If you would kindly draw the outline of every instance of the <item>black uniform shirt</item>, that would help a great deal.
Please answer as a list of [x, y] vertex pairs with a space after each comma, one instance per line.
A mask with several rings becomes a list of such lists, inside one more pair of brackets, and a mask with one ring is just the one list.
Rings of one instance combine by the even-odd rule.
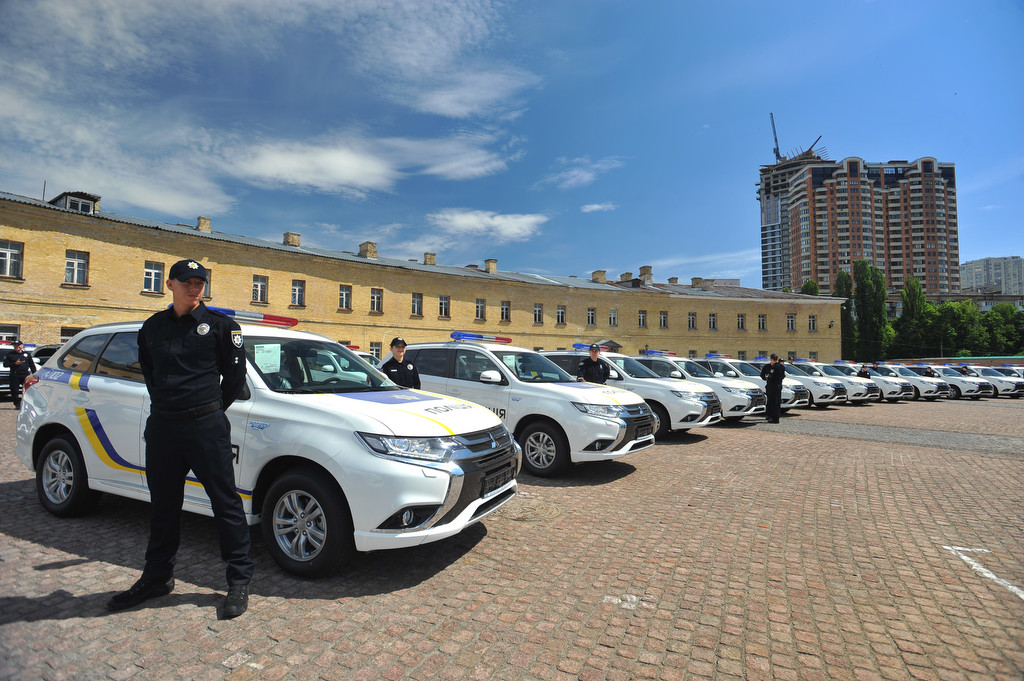
[[409, 388], [420, 389], [421, 385], [418, 371], [412, 363], [407, 360], [400, 363], [393, 356], [380, 369], [387, 377], [397, 384]]
[[605, 384], [610, 375], [610, 370], [606, 363], [599, 360], [593, 360], [588, 356], [581, 361], [577, 370], [577, 378], [582, 378], [586, 381], [596, 383]]
[[[30, 373], [35, 373], [36, 369], [34, 361], [29, 353], [23, 350], [19, 351], [10, 350], [5, 356], [3, 361], [3, 365], [10, 368], [10, 374], [16, 376], [26, 376]], [[20, 359], [23, 363], [19, 365], [15, 363]]]
[[232, 319], [221, 313], [210, 310], [201, 302], [195, 310], [178, 317], [172, 308], [156, 313], [146, 320], [138, 334], [139, 357], [142, 370], [153, 404], [158, 410], [177, 411], [203, 406], [220, 400], [225, 410], [234, 400], [245, 381], [246, 361], [240, 327]]
[[766, 388], [771, 387], [781, 389], [785, 376], [785, 370], [784, 365], [779, 361], [774, 364], [765, 364], [761, 371], [761, 378], [766, 381]]

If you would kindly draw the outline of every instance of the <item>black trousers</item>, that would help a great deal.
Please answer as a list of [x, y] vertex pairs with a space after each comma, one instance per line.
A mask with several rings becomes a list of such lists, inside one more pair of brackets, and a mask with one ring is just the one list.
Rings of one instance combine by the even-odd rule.
[[778, 420], [781, 416], [781, 398], [782, 384], [774, 385], [769, 383], [765, 389], [767, 401], [766, 402], [766, 418], [772, 420]]
[[22, 394], [22, 387], [25, 380], [29, 374], [16, 374], [12, 372], [9, 375], [9, 389], [12, 401], [15, 407], [20, 405]]
[[222, 409], [200, 417], [186, 420], [169, 420], [150, 414], [145, 429], [147, 482], [151, 496], [151, 518], [150, 533], [143, 578], [166, 579], [172, 576], [181, 537], [181, 518], [186, 474], [190, 468], [202, 484], [211, 502], [220, 538], [221, 557], [227, 564], [226, 576], [228, 585], [250, 583], [255, 565], [249, 556], [250, 534], [241, 500], [236, 490], [230, 439], [230, 425]]

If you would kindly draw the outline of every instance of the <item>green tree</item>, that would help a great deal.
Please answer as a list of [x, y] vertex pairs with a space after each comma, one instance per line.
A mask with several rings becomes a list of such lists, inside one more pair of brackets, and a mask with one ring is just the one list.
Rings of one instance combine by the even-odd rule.
[[800, 292], [801, 294], [808, 295], [819, 296], [819, 285], [813, 280], [808, 280], [803, 283]]
[[989, 342], [989, 334], [982, 321], [982, 313], [973, 300], [943, 302], [937, 306], [937, 324], [939, 352], [942, 356], [975, 356], [988, 354]]
[[999, 302], [982, 315], [982, 323], [988, 333], [990, 355], [1006, 355], [1017, 354], [1024, 346], [1024, 338], [1022, 334], [1024, 330], [1024, 312], [1007, 302]]
[[853, 281], [849, 273], [841, 269], [836, 276], [833, 286], [833, 296], [846, 299], [841, 309], [840, 323], [841, 335], [841, 350], [842, 358], [853, 359], [856, 347], [856, 329], [854, 321], [853, 300]]
[[856, 315], [857, 340], [855, 360], [862, 361], [884, 359], [887, 355], [886, 341], [892, 337], [886, 313], [886, 299], [887, 295], [886, 284], [883, 272], [864, 259], [855, 261], [853, 269], [854, 291], [854, 303]]
[[923, 357], [933, 355], [936, 351], [931, 348], [930, 339], [930, 330], [935, 318], [935, 309], [927, 300], [919, 280], [912, 276], [907, 278], [904, 287], [901, 291], [902, 303], [901, 315], [894, 324], [894, 343], [892, 347], [891, 356], [905, 358]]

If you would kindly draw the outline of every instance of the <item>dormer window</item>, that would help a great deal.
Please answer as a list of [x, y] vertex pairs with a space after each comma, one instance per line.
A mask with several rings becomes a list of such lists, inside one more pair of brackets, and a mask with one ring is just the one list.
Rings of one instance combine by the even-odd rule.
[[69, 197], [67, 201], [67, 208], [73, 211], [90, 214], [93, 212], [93, 202], [77, 198]]
[[100, 196], [86, 192], [76, 191], [62, 193], [53, 199], [49, 201], [50, 204], [71, 211], [87, 214], [92, 214], [96, 211], [100, 210]]

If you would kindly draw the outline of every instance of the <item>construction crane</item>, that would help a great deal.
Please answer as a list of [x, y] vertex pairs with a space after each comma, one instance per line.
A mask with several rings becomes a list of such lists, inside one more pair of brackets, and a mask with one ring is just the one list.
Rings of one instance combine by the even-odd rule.
[[773, 134], [774, 143], [775, 145], [773, 150], [777, 163], [782, 162], [784, 159], [780, 153], [779, 146], [774, 118], [773, 113], [770, 112], [770, 117]]

